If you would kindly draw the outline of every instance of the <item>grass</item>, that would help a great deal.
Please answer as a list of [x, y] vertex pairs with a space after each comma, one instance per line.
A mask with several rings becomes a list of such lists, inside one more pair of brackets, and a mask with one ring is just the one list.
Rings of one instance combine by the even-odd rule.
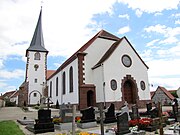
[[24, 135], [24, 134], [17, 124], [15, 122], [11, 120], [7, 121], [0, 121], [0, 135]]

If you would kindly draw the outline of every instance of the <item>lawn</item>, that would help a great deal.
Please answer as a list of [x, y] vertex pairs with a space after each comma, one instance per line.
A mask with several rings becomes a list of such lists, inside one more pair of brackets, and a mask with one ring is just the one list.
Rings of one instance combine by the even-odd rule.
[[0, 121], [0, 135], [24, 135], [24, 134], [20, 129], [18, 125], [13, 121], [9, 120], [10, 121]]

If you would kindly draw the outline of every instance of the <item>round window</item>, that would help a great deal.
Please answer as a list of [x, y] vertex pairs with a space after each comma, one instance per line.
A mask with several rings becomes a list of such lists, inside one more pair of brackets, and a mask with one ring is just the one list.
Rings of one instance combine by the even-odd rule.
[[132, 62], [131, 58], [127, 55], [123, 55], [122, 58], [122, 62], [124, 66], [129, 67], [131, 66]]
[[117, 84], [116, 80], [112, 79], [110, 83], [111, 83], [111, 88], [112, 90], [116, 90], [117, 88]]
[[141, 81], [140, 84], [142, 90], [145, 90], [146, 86], [145, 87], [145, 82], [143, 81]]

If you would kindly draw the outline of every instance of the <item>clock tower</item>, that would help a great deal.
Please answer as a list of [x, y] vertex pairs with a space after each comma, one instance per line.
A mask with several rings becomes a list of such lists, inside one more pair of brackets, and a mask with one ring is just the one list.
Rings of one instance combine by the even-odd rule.
[[42, 13], [42, 8], [40, 11], [39, 17], [33, 37], [29, 47], [26, 51], [27, 62], [26, 65], [26, 71], [25, 82], [27, 85], [27, 96], [28, 102], [27, 100], [28, 105], [34, 105], [40, 103], [40, 99], [44, 96], [44, 92], [43, 90], [45, 83], [46, 85], [46, 80], [47, 62], [47, 57], [48, 51], [45, 49], [43, 36], [42, 27], [42, 23], [41, 19]]

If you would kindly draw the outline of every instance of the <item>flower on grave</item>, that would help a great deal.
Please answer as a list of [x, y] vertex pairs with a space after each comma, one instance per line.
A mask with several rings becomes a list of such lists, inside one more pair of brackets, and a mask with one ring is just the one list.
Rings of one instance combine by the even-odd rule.
[[61, 119], [62, 118], [56, 117], [55, 118], [54, 117], [52, 121], [54, 124], [58, 124], [62, 122]]
[[81, 117], [80, 116], [76, 116], [78, 117], [75, 117], [75, 121], [78, 123], [82, 122], [81, 121]]
[[83, 132], [80, 132], [78, 135], [98, 135], [94, 133]]
[[139, 119], [131, 120], [129, 122], [129, 126], [132, 127], [139, 125], [141, 127], [145, 127], [149, 126], [152, 122], [152, 119], [150, 118], [143, 118]]

